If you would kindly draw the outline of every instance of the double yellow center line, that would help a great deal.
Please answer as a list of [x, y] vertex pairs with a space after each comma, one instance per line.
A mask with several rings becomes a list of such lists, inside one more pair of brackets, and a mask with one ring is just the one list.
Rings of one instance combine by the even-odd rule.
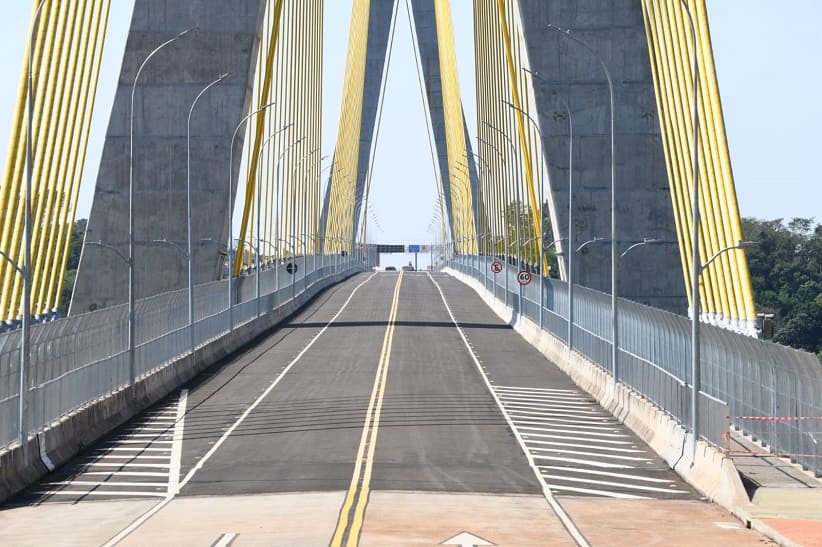
[[392, 344], [399, 302], [400, 290], [403, 275], [401, 271], [395, 286], [392, 305], [386, 330], [374, 385], [372, 391], [356, 459], [353, 477], [340, 514], [335, 532], [330, 545], [334, 547], [348, 546], [357, 546], [370, 490], [370, 484], [381, 411], [385, 391]]

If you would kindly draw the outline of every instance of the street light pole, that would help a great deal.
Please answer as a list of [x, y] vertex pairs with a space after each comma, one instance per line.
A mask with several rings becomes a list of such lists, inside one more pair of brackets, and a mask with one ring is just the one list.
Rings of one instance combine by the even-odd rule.
[[229, 173], [228, 210], [228, 246], [227, 250], [228, 268], [228, 300], [229, 322], [229, 330], [233, 329], [233, 289], [232, 285], [233, 271], [233, 209], [234, 205], [233, 200], [233, 161], [235, 141], [240, 129], [251, 117], [264, 111], [276, 103], [271, 102], [258, 109], [253, 111], [245, 116], [237, 125], [232, 136], [230, 150]]
[[32, 231], [31, 202], [33, 171], [33, 56], [34, 44], [40, 16], [46, 0], [41, 0], [34, 15], [29, 35], [27, 78], [27, 122], [26, 145], [26, 174], [24, 208], [24, 263], [21, 268], [7, 256], [3, 255], [21, 275], [23, 279], [23, 287], [21, 347], [20, 363], [18, 413], [18, 431], [21, 448], [25, 449], [25, 443], [27, 436], [27, 422], [26, 418], [28, 391], [28, 371], [30, 364], [30, 341], [31, 275], [31, 247]]
[[[297, 228], [296, 227], [296, 188], [295, 179], [299, 168], [304, 161], [318, 152], [320, 148], [315, 148], [306, 154], [297, 162], [297, 166], [294, 170], [292, 177], [291, 206], [291, 234], [292, 238], [296, 237]], [[296, 298], [297, 266], [297, 262], [295, 252], [292, 251], [293, 259], [293, 263], [294, 271], [292, 275], [292, 298]]]
[[[258, 295], [260, 294], [261, 274], [261, 257], [259, 253], [261, 237], [261, 200], [262, 168], [262, 155], [268, 143], [280, 133], [289, 129], [293, 125], [289, 123], [285, 125], [273, 133], [269, 135], [261, 145], [258, 155], [258, 161], [257, 182], [255, 190], [256, 213], [255, 217], [257, 246], [258, 252], [257, 256], [256, 281]], [[260, 299], [258, 296], [257, 309], [257, 316], [259, 317], [261, 312], [260, 307]], [[275, 270], [275, 276], [278, 274]]]
[[[543, 232], [544, 226], [544, 213], [543, 209], [544, 203], [543, 193], [544, 179], [544, 163], [543, 158], [540, 158], [540, 179], [539, 198], [540, 202], [539, 211], [540, 215], [538, 244], [539, 252], [539, 257], [538, 270], [540, 273], [540, 280], [539, 289], [540, 293], [539, 312], [539, 322], [540, 330], [543, 326], [544, 298], [545, 259], [544, 252], [544, 236]], [[541, 148], [544, 152], [544, 139], [542, 131], [539, 125], [532, 115], [523, 109], [504, 99], [503, 103], [524, 115], [532, 125], [536, 129], [540, 139]]]
[[[260, 291], [259, 274], [259, 268], [257, 274], [257, 282], [255, 285], [256, 313], [256, 317], [260, 317], [260, 303], [261, 295]], [[241, 238], [237, 238], [236, 240], [238, 243], [242, 243], [249, 246], [249, 247], [256, 255], [258, 268], [259, 266], [260, 256], [259, 247], [256, 247], [246, 240]]]
[[192, 103], [188, 113], [187, 124], [186, 142], [187, 146], [187, 183], [186, 187], [187, 203], [187, 249], [188, 283], [188, 308], [189, 330], [189, 339], [192, 356], [194, 355], [196, 345], [194, 329], [194, 305], [193, 282], [192, 216], [191, 189], [191, 122], [194, 110], [201, 97], [212, 87], [217, 85], [230, 76], [230, 73], [224, 73], [201, 90]]
[[136, 380], [135, 359], [135, 319], [134, 315], [135, 307], [135, 259], [134, 252], [135, 244], [134, 193], [134, 112], [136, 89], [140, 75], [150, 59], [162, 49], [180, 39], [195, 28], [188, 28], [158, 46], [150, 52], [139, 67], [132, 85], [130, 105], [129, 146], [129, 219], [128, 276], [128, 357], [130, 385], [134, 385]]
[[[570, 107], [567, 101], [561, 99], [561, 103], [565, 110], [565, 114], [568, 120], [569, 136], [569, 143], [568, 150], [569, 158], [568, 189], [569, 193], [568, 202], [568, 237], [567, 270], [568, 294], [568, 329], [567, 338], [569, 350], [573, 350], [573, 338], [574, 294], [573, 280], [574, 244], [574, 224], [573, 219], [574, 215], [573, 202], [573, 168], [574, 158], [573, 135], [573, 121]], [[523, 70], [533, 77], [547, 84], [547, 82], [536, 72], [524, 67]], [[560, 119], [556, 115], [560, 113], [555, 113], [555, 120]], [[552, 94], [556, 96], [556, 90]]]
[[598, 53], [584, 41], [573, 35], [569, 29], [564, 29], [549, 23], [548, 28], [557, 32], [562, 36], [572, 40], [584, 48], [596, 58], [604, 71], [609, 86], [610, 112], [610, 137], [611, 159], [611, 276], [612, 280], [611, 287], [612, 313], [612, 372], [614, 388], [619, 379], [618, 356], [619, 339], [618, 320], [618, 256], [616, 194], [615, 132], [615, 106], [613, 82], [609, 69], [600, 54]]
[[[509, 233], [507, 220], [505, 217], [505, 211], [503, 206], [502, 217], [502, 228], [503, 232], [502, 236], [504, 251], [503, 255], [504, 269], [504, 303], [506, 307], [508, 303], [508, 289], [509, 285], [508, 274], [508, 257]], [[485, 145], [497, 154], [503, 173], [507, 171], [504, 156], [497, 146], [478, 136], [477, 141]], [[502, 200], [505, 201], [507, 196], [506, 185], [503, 184], [502, 193], [503, 193]]]
[[[516, 268], [517, 273], [521, 267], [522, 259], [520, 243], [521, 239], [520, 228], [520, 208], [521, 204], [520, 199], [520, 190], [519, 169], [516, 169], [517, 179], [515, 183], [516, 196], [515, 221], [515, 231], [517, 243], [517, 264]], [[501, 129], [484, 121], [484, 125], [498, 133], [508, 142], [512, 150], [512, 157], [516, 157], [516, 148], [510, 137]], [[519, 314], [521, 317], [522, 299], [522, 285], [518, 284], [519, 310]], [[506, 283], [507, 285], [508, 271], [506, 260]], [[509, 251], [506, 248], [506, 253]]]
[[[699, 286], [700, 273], [704, 267], [700, 266], [699, 241], [700, 208], [699, 201], [699, 128], [698, 105], [699, 80], [697, 50], [696, 29], [692, 15], [685, 0], [681, 0], [681, 4], [687, 15], [690, 22], [693, 48], [692, 71], [693, 88], [692, 105], [693, 112], [692, 165], [693, 188], [692, 193], [692, 296], [691, 324], [692, 360], [692, 385], [691, 418], [693, 433], [692, 458], [692, 465], [695, 460], [699, 430], [699, 401], [698, 394], [701, 388], [701, 374], [699, 337], [700, 307], [701, 309]], [[720, 251], [716, 256], [717, 257], [724, 251]]]

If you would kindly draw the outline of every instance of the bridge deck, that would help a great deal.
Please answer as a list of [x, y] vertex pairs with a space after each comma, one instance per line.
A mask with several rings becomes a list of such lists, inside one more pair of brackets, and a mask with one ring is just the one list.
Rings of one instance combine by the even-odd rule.
[[646, 543], [750, 545], [761, 538], [690, 490], [650, 449], [491, 312], [475, 293], [446, 274], [361, 274], [324, 293], [283, 328], [199, 378], [183, 392], [144, 413], [0, 511], [0, 544], [39, 545], [48, 543], [103, 544], [113, 537], [123, 545], [164, 544], [235, 544], [323, 545], [358, 538], [363, 545], [436, 545], [465, 531], [476, 536], [472, 544], [528, 545], [589, 543], [599, 545]]

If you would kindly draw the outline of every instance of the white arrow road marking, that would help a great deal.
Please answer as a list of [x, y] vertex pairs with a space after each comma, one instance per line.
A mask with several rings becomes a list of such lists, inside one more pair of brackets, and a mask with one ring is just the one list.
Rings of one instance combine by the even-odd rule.
[[461, 547], [469, 547], [492, 546], [496, 544], [487, 541], [482, 538], [467, 532], [462, 532], [448, 539], [447, 539], [440, 544], [443, 545], [457, 545]]

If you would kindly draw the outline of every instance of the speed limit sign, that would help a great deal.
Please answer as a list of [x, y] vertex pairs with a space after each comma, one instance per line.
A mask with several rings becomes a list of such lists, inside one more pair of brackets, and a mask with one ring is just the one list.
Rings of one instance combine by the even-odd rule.
[[490, 267], [493, 273], [499, 273], [501, 272], [503, 267], [500, 261], [493, 261]]
[[524, 286], [529, 284], [532, 279], [532, 274], [526, 270], [521, 270], [517, 275], [517, 279], [520, 285]]

